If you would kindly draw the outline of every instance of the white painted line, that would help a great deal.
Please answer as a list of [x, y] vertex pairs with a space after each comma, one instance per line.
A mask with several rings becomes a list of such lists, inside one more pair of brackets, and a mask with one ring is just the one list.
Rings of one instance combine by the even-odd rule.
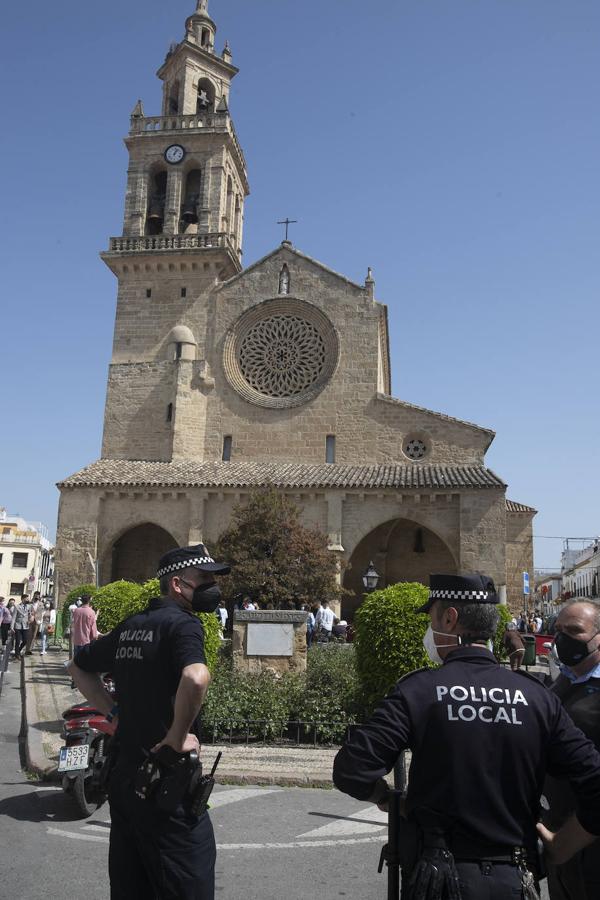
[[83, 830], [88, 831], [98, 831], [106, 835], [107, 835], [110, 830], [110, 823], [106, 823], [106, 825], [94, 824], [87, 824], [83, 826]]
[[[388, 825], [388, 814], [379, 810], [374, 804], [366, 808], [358, 811], [347, 817], [342, 818], [306, 832], [298, 836], [299, 838], [316, 837], [328, 837], [366, 833], [379, 833]], [[351, 821], [355, 819], [360, 821]]]
[[217, 844], [217, 850], [239, 850], [286, 849], [324, 847], [334, 847], [340, 845], [348, 845], [361, 844], [375, 842], [381, 843], [381, 836], [361, 838], [332, 840], [302, 841], [263, 843]]
[[281, 792], [282, 789], [275, 788], [271, 789], [267, 788], [249, 788], [247, 789], [234, 789], [230, 791], [222, 791], [212, 794], [209, 802], [211, 811], [225, 805], [242, 801], [277, 792]]
[[104, 837], [92, 835], [87, 835], [69, 831], [53, 828], [47, 828], [47, 833], [69, 838], [76, 840], [107, 843], [109, 842], [108, 836]]
[[39, 787], [35, 789], [36, 793], [41, 793], [53, 791], [62, 791], [62, 787], [50, 786], [48, 787]]

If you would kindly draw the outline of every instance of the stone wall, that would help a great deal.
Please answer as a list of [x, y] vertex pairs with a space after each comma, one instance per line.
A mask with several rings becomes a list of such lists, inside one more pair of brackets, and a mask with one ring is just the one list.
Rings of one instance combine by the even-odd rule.
[[[534, 570], [533, 549], [533, 512], [514, 512], [508, 511], [506, 518], [506, 568], [507, 602], [513, 612], [518, 612], [523, 609], [523, 572], [529, 572], [531, 589], [533, 592], [533, 574]], [[529, 601], [531, 605], [531, 595]]]

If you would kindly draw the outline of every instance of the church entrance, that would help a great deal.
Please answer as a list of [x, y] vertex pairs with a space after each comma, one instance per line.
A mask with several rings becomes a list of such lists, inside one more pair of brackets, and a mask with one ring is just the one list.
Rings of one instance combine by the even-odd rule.
[[150, 523], [146, 523], [130, 529], [120, 536], [113, 545], [110, 569], [110, 579], [104, 577], [102, 582], [121, 580], [143, 582], [151, 578], [155, 577], [159, 559], [167, 551], [178, 546], [177, 541], [165, 529]]
[[406, 519], [396, 519], [378, 526], [361, 540], [352, 554], [343, 578], [343, 587], [352, 592], [342, 600], [342, 617], [351, 621], [364, 596], [363, 575], [371, 560], [380, 576], [379, 589], [398, 582], [418, 582], [429, 585], [429, 574], [438, 572], [457, 574], [457, 566], [453, 554], [443, 540], [428, 528]]

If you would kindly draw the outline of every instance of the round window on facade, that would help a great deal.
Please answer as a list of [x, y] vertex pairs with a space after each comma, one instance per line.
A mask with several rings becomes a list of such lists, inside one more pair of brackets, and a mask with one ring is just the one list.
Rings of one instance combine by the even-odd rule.
[[430, 448], [427, 440], [422, 437], [411, 435], [403, 442], [403, 452], [411, 461], [419, 461], [424, 459], [428, 454]]
[[244, 313], [229, 333], [225, 341], [224, 366], [229, 382], [245, 399], [258, 405], [281, 408], [297, 406], [313, 398], [324, 388], [336, 368], [339, 355], [339, 344], [335, 330], [327, 317], [319, 310], [311, 305], [289, 298], [264, 302]]

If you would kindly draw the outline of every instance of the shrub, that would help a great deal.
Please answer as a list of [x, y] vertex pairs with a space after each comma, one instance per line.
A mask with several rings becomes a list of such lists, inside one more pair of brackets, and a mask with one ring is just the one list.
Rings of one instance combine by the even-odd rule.
[[98, 589], [93, 602], [94, 607], [98, 610], [97, 622], [99, 630], [104, 633], [112, 630], [124, 619], [143, 608], [144, 604], [139, 602], [142, 590], [139, 584], [122, 580], [110, 583]]
[[[348, 725], [360, 721], [362, 709], [360, 684], [357, 673], [355, 648], [351, 645], [326, 645], [322, 647], [316, 646], [309, 649], [305, 689], [299, 698], [297, 713], [294, 717], [302, 721], [316, 723], [317, 739], [322, 742], [341, 741], [344, 737]], [[309, 728], [307, 736], [313, 731]]]
[[367, 706], [371, 708], [385, 695], [402, 676], [415, 669], [431, 664], [421, 644], [429, 621], [427, 616], [416, 611], [428, 598], [428, 588], [418, 583], [398, 583], [368, 595], [356, 613], [355, 624], [356, 668], [362, 685]]
[[[349, 724], [357, 721], [360, 691], [354, 663], [353, 647], [337, 647], [311, 648], [308, 657], [308, 667], [306, 675], [288, 674], [278, 677], [266, 670], [257, 675], [233, 672], [230, 661], [220, 658], [203, 708], [202, 717], [207, 738], [233, 736], [270, 739], [279, 738], [285, 734], [288, 723], [298, 721], [316, 723], [316, 739], [321, 742], [342, 740]], [[300, 734], [305, 740], [314, 740], [314, 726], [307, 726]], [[296, 731], [293, 727], [289, 738], [296, 738]]]
[[503, 644], [503, 639], [506, 629], [506, 625], [512, 618], [510, 611], [507, 605], [503, 604], [498, 607], [500, 618], [493, 644], [493, 651], [498, 660], [505, 660], [508, 656], [508, 652]]

